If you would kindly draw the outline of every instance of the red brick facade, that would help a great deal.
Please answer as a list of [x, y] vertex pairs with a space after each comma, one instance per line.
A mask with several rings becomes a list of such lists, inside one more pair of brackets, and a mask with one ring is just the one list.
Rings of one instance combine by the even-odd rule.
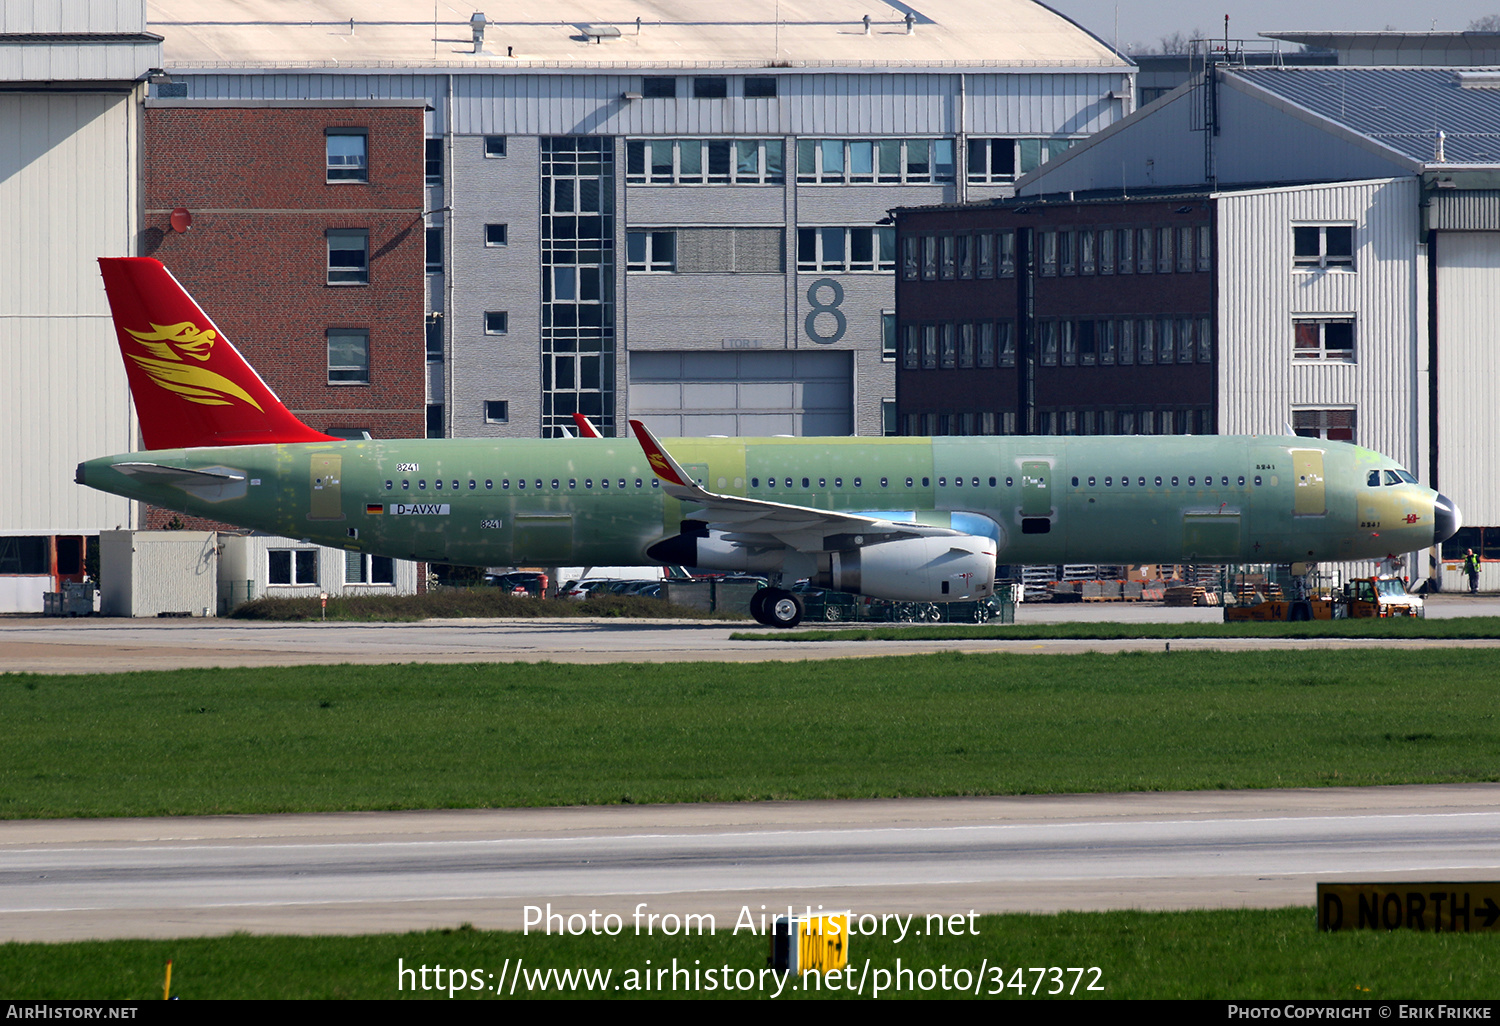
[[[142, 254], [162, 259], [294, 413], [318, 430], [365, 428], [378, 437], [422, 437], [425, 433], [424, 252], [424, 130], [421, 106], [329, 108], [148, 108], [145, 120], [146, 217]], [[369, 331], [369, 383], [329, 384], [327, 330], [358, 327]], [[328, 230], [357, 229], [369, 232], [368, 285], [328, 285]], [[354, 127], [367, 132], [367, 182], [327, 182], [326, 131]], [[192, 213], [191, 229], [181, 234], [171, 229], [170, 212], [180, 206]]]
[[[140, 254], [161, 259], [292, 411], [313, 428], [323, 431], [367, 429], [374, 437], [423, 437], [425, 432], [424, 110], [417, 106], [266, 107], [148, 106], [144, 123], [146, 213]], [[329, 284], [329, 230], [357, 229], [368, 233], [368, 284]], [[360, 329], [368, 332], [368, 382], [330, 383], [328, 329]], [[355, 128], [366, 133], [366, 181], [328, 181], [328, 131]], [[192, 213], [191, 229], [180, 233], [171, 228], [171, 211], [180, 207]], [[163, 527], [174, 515], [150, 508], [146, 526]]]

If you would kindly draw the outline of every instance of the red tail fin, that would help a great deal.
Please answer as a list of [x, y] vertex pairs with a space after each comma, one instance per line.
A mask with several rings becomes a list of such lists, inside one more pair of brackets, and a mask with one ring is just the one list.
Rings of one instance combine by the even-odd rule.
[[583, 413], [574, 412], [572, 416], [579, 431], [579, 437], [584, 438], [604, 438], [602, 434]]
[[146, 447], [156, 449], [335, 440], [303, 424], [282, 403], [199, 306], [160, 262], [149, 258], [100, 258], [99, 262]]

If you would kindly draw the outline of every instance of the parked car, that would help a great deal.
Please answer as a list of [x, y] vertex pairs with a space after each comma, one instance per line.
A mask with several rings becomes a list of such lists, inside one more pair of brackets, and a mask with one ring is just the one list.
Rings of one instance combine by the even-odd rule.
[[548, 588], [549, 582], [546, 574], [532, 571], [515, 571], [502, 574], [486, 574], [483, 580], [485, 586], [498, 587], [510, 594], [523, 594], [539, 597], [544, 595]]

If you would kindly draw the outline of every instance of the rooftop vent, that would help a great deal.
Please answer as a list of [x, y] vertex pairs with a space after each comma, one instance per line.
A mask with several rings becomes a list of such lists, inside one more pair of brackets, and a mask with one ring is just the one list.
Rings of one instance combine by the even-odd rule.
[[585, 37], [597, 44], [601, 44], [604, 39], [619, 39], [622, 34], [620, 29], [613, 25], [591, 25], [582, 26], [582, 31]]
[[1494, 71], [1460, 71], [1455, 73], [1455, 81], [1461, 88], [1472, 89], [1500, 89], [1500, 72]]

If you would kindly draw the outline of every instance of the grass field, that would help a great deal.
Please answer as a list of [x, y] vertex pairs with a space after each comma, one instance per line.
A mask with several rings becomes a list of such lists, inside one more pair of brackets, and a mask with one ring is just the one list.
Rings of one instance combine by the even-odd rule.
[[[1310, 908], [1172, 913], [1126, 912], [983, 916], [972, 922], [978, 936], [878, 936], [851, 937], [849, 989], [863, 981], [865, 999], [883, 982], [886, 997], [968, 997], [1028, 1001], [1088, 998], [1305, 999], [1494, 999], [1500, 954], [1495, 936], [1418, 933], [1318, 933]], [[777, 984], [760, 971], [766, 963], [767, 941], [723, 921], [711, 937], [635, 937], [628, 923], [620, 936], [551, 937], [465, 929], [396, 935], [326, 938], [235, 936], [211, 939], [0, 945], [0, 992], [10, 999], [78, 998], [144, 1000], [161, 997], [165, 962], [173, 960], [173, 993], [185, 999], [386, 999], [404, 997], [449, 1000], [448, 985], [463, 986], [453, 997], [489, 997], [503, 979], [505, 997], [521, 963], [515, 997], [772, 997]], [[581, 967], [611, 972], [607, 982], [595, 975], [593, 992], [580, 985], [527, 988], [528, 974]], [[838, 992], [795, 977], [787, 981], [780, 999], [852, 996], [841, 979]], [[668, 970], [645, 990], [645, 970]], [[398, 966], [416, 971], [397, 990]], [[1062, 974], [1033, 972], [1032, 967], [1059, 967]], [[419, 969], [443, 966], [442, 987], [436, 974]], [[682, 971], [671, 990], [673, 959]]]
[[1490, 617], [1434, 619], [1390, 618], [1327, 621], [1246, 623], [1106, 623], [876, 626], [836, 629], [802, 629], [794, 631], [748, 631], [731, 634], [733, 640], [815, 641], [886, 640], [1127, 640], [1139, 639], [1248, 638], [1317, 639], [1321, 638], [1489, 640], [1500, 639], [1500, 619]]
[[1450, 649], [1026, 656], [960, 654], [773, 664], [351, 666], [201, 670], [86, 676], [10, 675], [0, 677], [0, 818], [102, 816], [1233, 788], [1500, 780], [1500, 650]]

